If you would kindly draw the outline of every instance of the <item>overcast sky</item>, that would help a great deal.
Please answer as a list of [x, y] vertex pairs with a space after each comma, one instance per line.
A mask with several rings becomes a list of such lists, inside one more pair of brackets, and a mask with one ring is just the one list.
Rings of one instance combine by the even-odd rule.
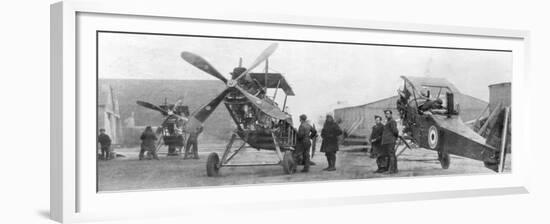
[[[463, 93], [488, 101], [488, 84], [511, 81], [512, 67], [512, 53], [468, 50], [459, 50], [382, 46], [312, 43], [285, 41], [277, 41], [279, 47], [269, 59], [269, 66], [272, 71], [282, 72], [297, 96], [289, 97], [288, 105], [295, 118], [300, 114], [304, 113], [314, 118], [331, 111], [339, 100], [347, 105], [357, 105], [396, 95], [396, 90], [402, 83], [399, 76], [426, 76], [447, 78], [451, 82]], [[202, 56], [223, 74], [229, 77], [229, 72], [238, 65], [239, 58], [243, 57], [243, 65], [247, 67], [272, 41], [248, 40], [217, 38], [206, 38], [175, 36], [99, 33], [99, 78], [130, 79], [155, 79], [216, 80], [213, 77], [197, 69], [180, 58], [181, 51], [189, 51]], [[261, 71], [265, 68], [261, 64], [255, 71]]]

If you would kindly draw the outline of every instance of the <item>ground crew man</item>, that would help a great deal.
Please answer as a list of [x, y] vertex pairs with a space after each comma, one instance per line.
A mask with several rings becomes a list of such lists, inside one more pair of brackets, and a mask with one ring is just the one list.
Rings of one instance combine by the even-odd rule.
[[379, 173], [384, 172], [388, 170], [388, 165], [387, 154], [383, 152], [382, 147], [381, 149], [382, 138], [384, 126], [382, 123], [382, 118], [376, 114], [375, 119], [375, 124], [372, 128], [371, 134], [369, 139], [371, 144], [371, 158], [376, 158], [376, 161], [378, 169], [374, 173]]
[[314, 127], [307, 122], [307, 116], [303, 113], [300, 117], [300, 125], [298, 129], [296, 147], [295, 154], [295, 158], [301, 158], [304, 166], [302, 172], [309, 172], [310, 161], [310, 157], [309, 152], [311, 145], [311, 138], [317, 135], [317, 132]]
[[142, 134], [140, 138], [142, 142], [141, 145], [141, 149], [139, 155], [139, 160], [142, 160], [146, 151], [150, 153], [149, 154], [153, 156], [153, 159], [158, 160], [160, 160], [159, 159], [156, 152], [156, 147], [157, 137], [150, 126], [147, 126]]
[[173, 110], [169, 109], [168, 112], [168, 116], [163, 124], [163, 126], [167, 128], [169, 136], [170, 136], [168, 140], [166, 137], [164, 139], [168, 146], [168, 151], [167, 156], [177, 156], [179, 152], [175, 151], [178, 146], [183, 144], [183, 141], [180, 142], [180, 137], [182, 141], [183, 140], [178, 134], [178, 122], [179, 118], [175, 115]]
[[335, 166], [336, 162], [336, 153], [339, 149], [338, 144], [338, 137], [343, 133], [341, 129], [335, 121], [331, 115], [327, 115], [321, 134], [322, 139], [321, 152], [325, 152], [328, 164], [328, 168], [322, 169], [325, 171], [334, 171], [336, 170]]
[[111, 141], [110, 137], [106, 134], [105, 133], [105, 129], [101, 128], [100, 131], [100, 133], [98, 137], [98, 142], [100, 143], [101, 153], [100, 160], [107, 160], [109, 159], [109, 155], [111, 143]]
[[392, 117], [392, 111], [388, 109], [384, 111], [387, 120], [385, 125], [384, 125], [382, 137], [382, 150], [386, 153], [389, 160], [388, 169], [390, 174], [398, 172], [397, 165], [397, 160], [395, 152], [395, 147], [397, 138], [399, 134], [396, 121]]
[[[201, 133], [202, 133], [203, 129], [203, 128], [201, 125], [196, 132], [191, 132], [187, 141], [187, 143], [185, 149], [185, 154], [183, 159], [188, 159], [190, 158], [195, 159], [199, 159], [198, 150], [198, 138]], [[190, 156], [189, 157], [190, 150], [192, 155]]]

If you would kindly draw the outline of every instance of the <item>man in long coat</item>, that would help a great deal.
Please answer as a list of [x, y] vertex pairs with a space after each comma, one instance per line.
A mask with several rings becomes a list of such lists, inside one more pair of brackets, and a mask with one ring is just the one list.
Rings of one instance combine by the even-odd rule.
[[323, 128], [321, 132], [322, 142], [321, 149], [320, 151], [325, 153], [328, 163], [328, 167], [322, 170], [329, 171], [334, 171], [336, 170], [335, 166], [336, 162], [336, 153], [339, 149], [338, 144], [338, 137], [343, 133], [341, 129], [335, 121], [331, 115], [327, 115]]
[[150, 126], [147, 126], [144, 131], [140, 137], [141, 141], [142, 141], [141, 145], [141, 149], [139, 155], [139, 160], [142, 160], [144, 157], [144, 152], [148, 152], [152, 155], [155, 160], [159, 160], [159, 159], [156, 152], [156, 147], [157, 137]]
[[300, 121], [301, 123], [298, 129], [296, 147], [295, 154], [294, 158], [301, 157], [304, 165], [302, 172], [309, 172], [310, 161], [310, 157], [309, 152], [311, 145], [311, 138], [317, 135], [317, 131], [315, 129], [312, 125], [308, 124], [306, 115], [302, 114], [300, 117]]
[[385, 125], [384, 125], [382, 137], [382, 143], [381, 141], [383, 151], [386, 153], [389, 159], [389, 165], [388, 169], [390, 174], [398, 172], [397, 167], [397, 160], [395, 152], [395, 147], [397, 138], [399, 134], [396, 121], [392, 117], [392, 110], [385, 110], [384, 112], [387, 120]]
[[374, 172], [379, 173], [384, 172], [388, 170], [388, 166], [387, 153], [385, 153], [381, 146], [382, 146], [382, 138], [384, 127], [382, 123], [382, 118], [376, 114], [375, 119], [375, 124], [372, 128], [372, 131], [370, 136], [371, 150], [371, 158], [376, 158], [376, 161], [378, 169]]

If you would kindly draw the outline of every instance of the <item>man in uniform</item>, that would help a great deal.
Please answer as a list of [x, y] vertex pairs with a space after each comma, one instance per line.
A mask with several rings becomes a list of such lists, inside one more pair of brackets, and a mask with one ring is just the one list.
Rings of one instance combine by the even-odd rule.
[[295, 158], [301, 157], [304, 167], [302, 172], [309, 172], [310, 161], [310, 157], [309, 152], [311, 145], [311, 138], [317, 135], [317, 132], [314, 127], [310, 125], [307, 121], [307, 116], [303, 113], [300, 117], [300, 125], [298, 129], [296, 147], [295, 154]]
[[397, 161], [395, 153], [395, 147], [397, 138], [399, 134], [396, 121], [392, 117], [392, 111], [388, 109], [384, 111], [387, 120], [385, 125], [384, 125], [381, 144], [382, 144], [382, 149], [389, 159], [389, 165], [388, 169], [390, 174], [396, 173], [398, 172], [397, 167]]
[[100, 159], [103, 160], [108, 160], [109, 158], [109, 153], [111, 144], [111, 140], [109, 136], [106, 134], [105, 133], [105, 129], [101, 128], [100, 131], [100, 133], [98, 137], [98, 142], [100, 143], [101, 153]]
[[[183, 159], [188, 159], [190, 158], [195, 159], [199, 159], [198, 150], [198, 138], [201, 133], [202, 133], [203, 129], [203, 128], [201, 125], [196, 132], [191, 132], [187, 141], [186, 147], [185, 150], [185, 154]], [[192, 156], [189, 156], [190, 150], [191, 152]]]
[[371, 158], [377, 158], [376, 161], [378, 168], [375, 172], [378, 173], [387, 171], [388, 167], [387, 162], [387, 156], [383, 152], [381, 149], [381, 143], [384, 126], [382, 123], [382, 118], [376, 114], [375, 119], [375, 124], [372, 128], [372, 131], [370, 136], [371, 150]]

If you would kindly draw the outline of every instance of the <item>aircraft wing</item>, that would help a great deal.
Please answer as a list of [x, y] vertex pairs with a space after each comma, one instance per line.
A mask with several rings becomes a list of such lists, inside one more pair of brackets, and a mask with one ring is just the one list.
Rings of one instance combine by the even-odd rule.
[[433, 117], [436, 122], [440, 127], [471, 140], [482, 145], [485, 145], [490, 148], [494, 149], [494, 147], [485, 144], [486, 139], [481, 136], [471, 129], [458, 117], [454, 117], [448, 118], [445, 116], [440, 116], [434, 115]]
[[463, 123], [459, 117], [454, 117], [448, 118], [443, 115], [432, 115], [433, 119], [439, 127], [444, 133], [443, 149], [447, 152], [456, 155], [493, 164], [498, 163], [498, 159], [496, 155], [498, 152], [496, 148], [490, 145], [486, 144], [486, 139], [479, 135]]

